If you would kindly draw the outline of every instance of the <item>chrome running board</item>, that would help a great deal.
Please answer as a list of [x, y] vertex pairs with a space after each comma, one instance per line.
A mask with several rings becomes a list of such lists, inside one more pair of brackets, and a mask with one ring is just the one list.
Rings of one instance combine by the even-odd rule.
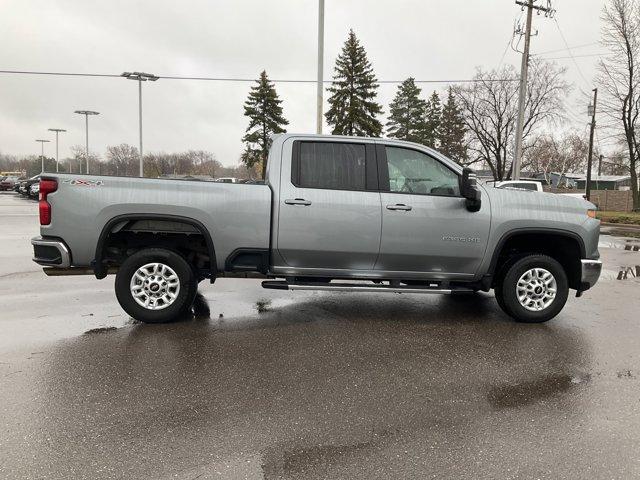
[[464, 293], [470, 293], [474, 290], [463, 288], [444, 288], [405, 286], [370, 285], [351, 283], [288, 283], [285, 281], [264, 281], [262, 284], [263, 288], [269, 289], [292, 290], [340, 291], [359, 292], [405, 293], [420, 294], [441, 294]]

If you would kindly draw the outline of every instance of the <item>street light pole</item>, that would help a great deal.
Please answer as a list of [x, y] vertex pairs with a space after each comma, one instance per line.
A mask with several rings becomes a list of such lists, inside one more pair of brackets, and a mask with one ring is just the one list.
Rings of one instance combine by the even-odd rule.
[[41, 146], [41, 173], [44, 173], [45, 168], [44, 163], [44, 143], [48, 143], [51, 141], [44, 139], [36, 139], [36, 142], [40, 142]]
[[47, 129], [56, 133], [56, 173], [60, 172], [59, 171], [59, 143], [59, 139], [58, 137], [60, 132], [66, 132], [66, 130], [64, 129], [52, 128]]
[[318, 64], [317, 71], [317, 134], [322, 134], [323, 124], [323, 62], [324, 40], [324, 0], [319, 0], [318, 29], [318, 56], [317, 60]]
[[160, 78], [153, 74], [141, 72], [123, 72], [121, 76], [130, 80], [134, 80], [138, 81], [139, 105], [139, 176], [144, 177], [143, 166], [143, 139], [142, 116], [142, 82], [147, 81], [156, 81]]
[[86, 140], [85, 147], [86, 165], [86, 169], [85, 174], [89, 174], [89, 144], [88, 123], [88, 119], [89, 115], [97, 115], [100, 113], [96, 111], [82, 110], [76, 110], [74, 113], [85, 115], [85, 128]]

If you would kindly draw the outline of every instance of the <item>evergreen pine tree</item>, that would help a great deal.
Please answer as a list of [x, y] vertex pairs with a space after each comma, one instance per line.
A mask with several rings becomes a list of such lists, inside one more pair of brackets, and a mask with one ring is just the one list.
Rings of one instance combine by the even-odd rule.
[[382, 124], [377, 120], [376, 116], [382, 113], [382, 108], [376, 101], [378, 84], [371, 65], [367, 58], [365, 50], [360, 44], [353, 31], [351, 29], [349, 35], [344, 45], [341, 53], [336, 61], [334, 79], [332, 85], [328, 90], [331, 94], [328, 100], [330, 107], [325, 115], [328, 124], [333, 127], [332, 135], [380, 136], [382, 132]]
[[466, 130], [462, 110], [458, 105], [452, 88], [450, 86], [447, 99], [442, 111], [442, 119], [440, 127], [440, 142], [439, 149], [441, 153], [460, 163], [464, 163], [468, 158], [467, 146], [465, 140]]
[[287, 132], [283, 126], [289, 123], [283, 116], [281, 102], [273, 84], [269, 80], [265, 70], [256, 81], [257, 85], [252, 87], [247, 100], [244, 105], [244, 115], [249, 117], [250, 121], [242, 140], [246, 144], [246, 148], [240, 159], [249, 169], [257, 164], [261, 165], [263, 179], [265, 176], [268, 152], [271, 145], [270, 135]]
[[429, 99], [426, 103], [426, 106], [424, 110], [424, 129], [422, 143], [430, 147], [435, 148], [438, 146], [438, 142], [440, 135], [440, 128], [442, 116], [442, 109], [440, 99], [438, 94], [435, 90]]
[[420, 98], [421, 89], [415, 85], [414, 78], [410, 77], [403, 82], [398, 88], [396, 95], [390, 105], [390, 112], [389, 119], [386, 125], [387, 129], [387, 133], [389, 137], [420, 143], [423, 141], [424, 133], [426, 127], [424, 119], [426, 106], [426, 102]]

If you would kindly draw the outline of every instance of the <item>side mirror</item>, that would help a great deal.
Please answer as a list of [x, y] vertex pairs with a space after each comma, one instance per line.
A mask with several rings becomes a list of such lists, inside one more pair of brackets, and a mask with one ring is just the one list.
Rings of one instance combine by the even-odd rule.
[[481, 190], [477, 183], [477, 178], [475, 172], [466, 166], [463, 170], [462, 178], [461, 193], [466, 200], [466, 206], [469, 211], [474, 212], [480, 211], [481, 203]]

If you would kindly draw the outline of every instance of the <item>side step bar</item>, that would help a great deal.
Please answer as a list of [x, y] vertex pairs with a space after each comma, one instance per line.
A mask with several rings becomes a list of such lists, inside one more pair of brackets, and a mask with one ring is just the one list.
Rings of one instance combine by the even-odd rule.
[[461, 288], [439, 288], [427, 287], [405, 286], [373, 285], [350, 283], [299, 283], [295, 284], [284, 281], [262, 281], [262, 287], [268, 289], [291, 290], [311, 290], [334, 291], [367, 292], [402, 293], [429, 294], [447, 294], [472, 293], [473, 289]]
[[[43, 272], [48, 276], [63, 276], [86, 275], [94, 275], [94, 271], [93, 267], [69, 267], [65, 268], [55, 267], [44, 267]], [[115, 274], [118, 269], [110, 266], [106, 273], [109, 274]]]

